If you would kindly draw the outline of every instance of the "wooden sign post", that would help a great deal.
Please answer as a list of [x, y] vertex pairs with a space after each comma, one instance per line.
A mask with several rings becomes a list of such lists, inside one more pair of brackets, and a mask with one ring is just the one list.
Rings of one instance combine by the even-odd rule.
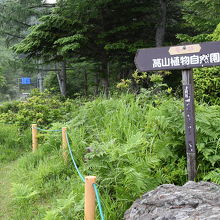
[[194, 92], [193, 77], [192, 70], [190, 69], [188, 70], [182, 70], [182, 75], [183, 93], [184, 103], [185, 123], [185, 138], [186, 148], [187, 158], [187, 162], [188, 180], [189, 180], [193, 181], [196, 177], [196, 143], [195, 139], [196, 135], [195, 126], [195, 118], [194, 97]]
[[196, 131], [194, 103], [194, 92], [193, 79], [192, 68], [205, 67], [220, 66], [220, 40], [215, 42], [208, 42], [196, 44], [167, 47], [164, 47], [141, 49], [138, 50], [135, 57], [135, 64], [137, 68], [140, 72], [148, 71], [165, 70], [171, 70], [178, 69], [182, 70], [183, 97], [184, 99], [185, 125], [185, 138], [186, 146], [187, 162], [188, 180], [195, 180], [196, 176]]

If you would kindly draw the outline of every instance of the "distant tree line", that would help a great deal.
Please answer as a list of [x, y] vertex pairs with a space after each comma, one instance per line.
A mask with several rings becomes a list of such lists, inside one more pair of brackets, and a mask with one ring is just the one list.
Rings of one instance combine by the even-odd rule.
[[14, 45], [13, 48], [17, 54], [22, 54], [29, 63], [36, 63], [36, 59], [40, 65], [32, 65], [32, 72], [36, 75], [36, 69], [43, 69], [42, 64], [50, 64], [49, 72], [45, 81], [46, 86], [60, 92], [63, 97], [72, 96], [76, 93], [91, 94], [97, 94], [101, 92], [108, 94], [110, 87], [116, 82], [122, 79], [130, 78], [135, 69], [133, 60], [137, 49], [151, 47], [177, 44], [181, 42], [197, 42], [211, 40], [218, 40], [219, 33], [215, 31], [217, 36], [213, 37], [213, 33], [220, 21], [220, 4], [219, 0], [152, 0], [145, 1], [141, 0], [69, 0], [58, 0], [56, 7], [47, 8], [38, 0], [19, 0], [1, 1], [0, 6], [2, 13], [0, 16], [0, 32], [6, 42], [10, 45]]

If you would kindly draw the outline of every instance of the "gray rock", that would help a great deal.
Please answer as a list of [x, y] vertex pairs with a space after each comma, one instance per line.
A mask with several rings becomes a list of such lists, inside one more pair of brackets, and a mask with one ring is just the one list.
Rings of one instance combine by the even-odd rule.
[[124, 220], [220, 220], [220, 186], [213, 183], [205, 182], [201, 182], [197, 183], [192, 181], [188, 181], [185, 185], [181, 186], [177, 186], [170, 184], [165, 184], [158, 187], [156, 189], [145, 194], [139, 199], [135, 201], [131, 207], [126, 211], [124, 216]]

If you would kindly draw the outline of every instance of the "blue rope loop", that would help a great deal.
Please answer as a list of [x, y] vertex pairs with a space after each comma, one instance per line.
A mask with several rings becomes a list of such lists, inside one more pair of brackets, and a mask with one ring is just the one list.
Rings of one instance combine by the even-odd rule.
[[[66, 137], [67, 143], [71, 158], [73, 162], [74, 166], [77, 171], [78, 174], [83, 182], [85, 183], [85, 178], [84, 178], [76, 164], [72, 151], [70, 145], [68, 135], [66, 131]], [[104, 220], [104, 217], [102, 207], [100, 198], [97, 186], [96, 184], [93, 184], [93, 186], [95, 193], [98, 205], [99, 212], [100, 214], [101, 220]]]
[[46, 132], [61, 132], [63, 130], [50, 130], [42, 129], [38, 127], [34, 127], [34, 129], [35, 129]]
[[[69, 151], [73, 164], [79, 176], [84, 183], [85, 183], [85, 179], [81, 173], [75, 161], [70, 145], [67, 131], [66, 134], [66, 138]], [[93, 187], [95, 192], [96, 198], [98, 205], [99, 212], [100, 214], [101, 220], [104, 220], [103, 210], [102, 209], [101, 200], [100, 198], [98, 189], [96, 184], [94, 182]], [[32, 127], [35, 129], [46, 132], [60, 132], [63, 130], [50, 130], [42, 129], [38, 127]], [[8, 124], [12, 124], [14, 123], [10, 123], [0, 122], [1, 123]]]
[[81, 173], [77, 165], [76, 164], [72, 151], [70, 145], [68, 135], [66, 131], [66, 138], [69, 151], [72, 161], [77, 172], [82, 181], [85, 183], [85, 179]]
[[[69, 151], [73, 164], [79, 176], [83, 182], [84, 183], [85, 183], [85, 179], [83, 175], [81, 173], [75, 161], [70, 145], [67, 131], [66, 134], [66, 138]], [[96, 184], [93, 184], [93, 187], [95, 192], [96, 198], [98, 205], [99, 212], [100, 214], [101, 220], [104, 220], [104, 218], [101, 202], [97, 186]], [[61, 130], [47, 130], [36, 127], [33, 127], [36, 129], [42, 131], [50, 131], [54, 132], [59, 131], [63, 131]]]
[[95, 193], [98, 205], [99, 212], [100, 214], [101, 220], [104, 220], [104, 217], [101, 203], [101, 199], [100, 198], [98, 189], [96, 184], [94, 182], [93, 186]]

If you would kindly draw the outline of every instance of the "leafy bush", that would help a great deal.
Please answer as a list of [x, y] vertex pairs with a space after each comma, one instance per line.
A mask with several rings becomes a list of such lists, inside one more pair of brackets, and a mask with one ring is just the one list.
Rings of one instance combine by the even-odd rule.
[[198, 101], [205, 102], [211, 105], [220, 105], [220, 67], [214, 67], [210, 68], [206, 68], [194, 69], [195, 89], [195, 96]]
[[211, 180], [212, 182], [216, 182], [215, 183], [220, 185], [220, 169], [218, 168], [216, 168], [216, 169], [208, 173], [204, 178], [204, 180], [209, 181]]
[[55, 122], [68, 120], [69, 114], [68, 114], [71, 109], [72, 104], [69, 100], [63, 101], [57, 96], [52, 96], [49, 92], [41, 93], [36, 90], [32, 94], [32, 96], [25, 101], [16, 102], [14, 103], [1, 106], [1, 109], [0, 120], [6, 122], [15, 123], [21, 126], [25, 127], [29, 127], [31, 123], [37, 123], [38, 125], [46, 127]]
[[[138, 197], [143, 193], [154, 188], [158, 185], [165, 183], [173, 183], [181, 185], [186, 182], [186, 168], [183, 107], [183, 102], [172, 98], [158, 97], [149, 101], [143, 93], [137, 97], [129, 94], [120, 98], [113, 98], [109, 100], [98, 99], [94, 101], [86, 103], [78, 112], [73, 112], [73, 118], [69, 126], [72, 130], [73, 149], [79, 165], [84, 172], [89, 175], [97, 175], [104, 200], [110, 202], [105, 206], [105, 210], [112, 210], [106, 213], [107, 219], [120, 219], [128, 206]], [[198, 146], [204, 145], [207, 149], [199, 150], [198, 155], [199, 160], [198, 164], [199, 168], [199, 172], [198, 179], [202, 179], [207, 173], [219, 165], [220, 160], [214, 154], [218, 155], [220, 134], [219, 130], [220, 124], [220, 114], [219, 107], [209, 107], [205, 105], [198, 105], [196, 109], [197, 119], [197, 132]], [[207, 152], [213, 152], [206, 157]], [[89, 154], [86, 148], [89, 148]], [[120, 207], [121, 212], [118, 211]]]
[[8, 111], [17, 112], [18, 112], [18, 107], [19, 101], [15, 101], [11, 102], [7, 102], [3, 103], [4, 104], [0, 106], [0, 113], [7, 113]]
[[212, 35], [210, 36], [212, 36], [212, 40], [217, 41], [219, 41], [220, 39], [220, 23], [219, 23], [216, 28]]

